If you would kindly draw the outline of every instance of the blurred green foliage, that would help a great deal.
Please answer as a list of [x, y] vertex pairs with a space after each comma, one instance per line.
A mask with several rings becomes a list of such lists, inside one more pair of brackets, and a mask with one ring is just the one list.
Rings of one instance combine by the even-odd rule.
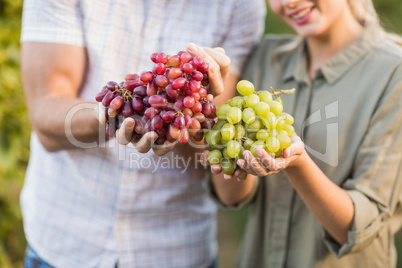
[[30, 129], [23, 92], [21, 84], [19, 65], [19, 43], [21, 20], [22, 0], [0, 0], [0, 246], [0, 266], [5, 268], [21, 266], [25, 243], [21, 220], [21, 214], [19, 206], [19, 195], [23, 180], [28, 160], [29, 150], [29, 139]]
[[[29, 142], [30, 128], [22, 86], [19, 67], [19, 42], [21, 23], [22, 0], [0, 0], [0, 267], [4, 268], [15, 267], [21, 267], [26, 243], [22, 227], [22, 218], [19, 205], [19, 195], [23, 182], [29, 155]], [[236, 249], [241, 237], [247, 211], [243, 210], [239, 213], [229, 212], [221, 212], [219, 217], [220, 241], [220, 248], [221, 253], [220, 267], [230, 267], [234, 260], [236, 252], [224, 252], [226, 248]], [[398, 33], [402, 33], [402, 6], [398, 0], [376, 0], [375, 3], [381, 18], [386, 28]], [[267, 32], [274, 33], [290, 32], [290, 28], [283, 24], [281, 19], [269, 12], [267, 22]], [[401, 234], [398, 241], [402, 241]], [[398, 255], [402, 256], [401, 250]]]

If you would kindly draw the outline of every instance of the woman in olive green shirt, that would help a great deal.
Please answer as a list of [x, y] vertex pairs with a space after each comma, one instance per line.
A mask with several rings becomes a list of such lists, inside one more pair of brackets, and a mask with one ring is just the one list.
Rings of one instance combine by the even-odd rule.
[[[393, 236], [400, 228], [402, 216], [402, 177], [401, 172], [402, 142], [402, 49], [398, 44], [398, 37], [385, 33], [380, 27], [370, 0], [287, 1], [269, 0], [272, 10], [292, 26], [299, 36], [267, 36], [254, 52], [245, 68], [243, 78], [252, 82], [257, 89], [282, 88], [296, 88], [296, 94], [282, 97], [285, 111], [293, 115], [295, 119], [294, 128], [303, 141], [298, 136], [292, 137], [293, 144], [283, 152], [283, 157], [273, 160], [262, 148], [256, 151], [263, 164], [259, 163], [248, 150], [244, 152], [244, 159], [236, 162], [243, 170], [236, 170], [233, 176], [213, 176], [211, 193], [224, 207], [239, 207], [252, 204], [238, 263], [242, 267], [396, 267], [396, 253]], [[218, 164], [210, 168], [215, 175], [222, 171]]]

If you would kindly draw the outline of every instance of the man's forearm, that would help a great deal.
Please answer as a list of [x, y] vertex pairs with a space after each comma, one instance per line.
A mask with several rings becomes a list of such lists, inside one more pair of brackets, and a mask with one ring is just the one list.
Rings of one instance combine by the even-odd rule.
[[34, 113], [32, 113], [31, 121], [34, 129], [43, 145], [49, 151], [55, 151], [72, 148], [76, 148], [80, 146], [79, 142], [82, 143], [99, 142], [99, 123], [96, 117], [94, 110], [97, 104], [84, 101], [83, 99], [60, 97], [46, 96], [35, 103]]

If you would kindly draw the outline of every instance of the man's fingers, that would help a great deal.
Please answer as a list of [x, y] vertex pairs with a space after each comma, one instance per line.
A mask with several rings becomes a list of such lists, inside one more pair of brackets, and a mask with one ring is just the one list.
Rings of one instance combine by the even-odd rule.
[[209, 65], [208, 74], [211, 92], [215, 96], [220, 94], [224, 91], [222, 80], [227, 76], [230, 64], [230, 58], [225, 55], [221, 49], [202, 48], [198, 46], [193, 43], [189, 43], [187, 47], [187, 51], [193, 56], [199, 56]]
[[130, 118], [126, 118], [123, 122], [121, 126], [116, 132], [116, 137], [119, 144], [126, 145], [131, 142], [135, 125], [135, 123], [134, 119]]
[[157, 133], [153, 131], [152, 131], [144, 134], [142, 138], [135, 144], [134, 145], [138, 152], [143, 153], [147, 153], [152, 147], [158, 137]]
[[221, 47], [216, 47], [212, 49], [220, 53], [225, 54], [225, 50]]
[[170, 141], [166, 141], [161, 145], [156, 144], [152, 145], [152, 148], [156, 156], [162, 156], [171, 151], [174, 147], [176, 143], [168, 142]]
[[102, 125], [105, 125], [107, 120], [106, 115], [106, 110], [104, 106], [100, 103], [98, 103], [98, 105], [96, 107], [95, 112], [97, 117], [99, 121]]

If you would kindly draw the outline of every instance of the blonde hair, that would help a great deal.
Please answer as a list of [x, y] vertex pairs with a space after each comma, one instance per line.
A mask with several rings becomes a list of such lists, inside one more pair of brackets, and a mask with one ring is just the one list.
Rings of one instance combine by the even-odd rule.
[[392, 33], [386, 32], [381, 26], [379, 18], [375, 10], [372, 0], [349, 0], [348, 2], [352, 13], [354, 17], [358, 20], [360, 24], [367, 28], [372, 29], [374, 34], [382, 35], [385, 38], [401, 46], [402, 46], [402, 37]]

